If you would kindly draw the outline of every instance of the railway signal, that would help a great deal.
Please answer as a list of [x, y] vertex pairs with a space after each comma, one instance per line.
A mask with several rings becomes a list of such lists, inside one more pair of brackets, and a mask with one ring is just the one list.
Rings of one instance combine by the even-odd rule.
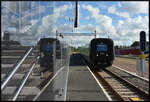
[[141, 76], [144, 77], [145, 67], [145, 60], [146, 56], [145, 56], [144, 52], [146, 48], [146, 33], [143, 31], [141, 31], [140, 34], [140, 49], [142, 54], [141, 55], [138, 59], [137, 64], [138, 68], [137, 66], [138, 70], [139, 71], [141, 72]]
[[140, 34], [140, 47], [141, 51], [145, 51], [146, 47], [146, 33], [143, 31], [141, 31]]

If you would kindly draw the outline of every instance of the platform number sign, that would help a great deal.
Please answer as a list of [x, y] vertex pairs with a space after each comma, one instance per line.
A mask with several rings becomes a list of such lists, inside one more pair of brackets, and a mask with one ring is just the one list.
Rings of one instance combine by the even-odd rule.
[[141, 31], [140, 34], [140, 47], [141, 51], [145, 51], [146, 47], [146, 33], [143, 31]]

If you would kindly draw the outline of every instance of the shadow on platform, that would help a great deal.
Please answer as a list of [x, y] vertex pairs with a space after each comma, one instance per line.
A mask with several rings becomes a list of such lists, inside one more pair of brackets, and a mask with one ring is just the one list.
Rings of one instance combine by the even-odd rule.
[[86, 65], [83, 61], [82, 56], [81, 58], [80, 54], [72, 54], [70, 57], [70, 66], [86, 66]]

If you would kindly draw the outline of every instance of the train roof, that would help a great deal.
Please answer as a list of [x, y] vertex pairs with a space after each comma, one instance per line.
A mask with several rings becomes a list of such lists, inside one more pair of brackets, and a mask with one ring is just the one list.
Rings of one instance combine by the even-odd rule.
[[45, 41], [53, 41], [51, 42], [56, 41], [58, 43], [60, 43], [58, 39], [54, 38], [41, 38], [37, 44], [39, 45], [42, 40], [42, 42]]
[[92, 42], [98, 40], [108, 40], [113, 42], [113, 40], [109, 38], [95, 38], [90, 41]]

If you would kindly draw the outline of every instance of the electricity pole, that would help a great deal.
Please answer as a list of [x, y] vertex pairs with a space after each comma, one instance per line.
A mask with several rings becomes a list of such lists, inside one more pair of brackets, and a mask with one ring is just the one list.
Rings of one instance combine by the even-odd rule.
[[75, 28], [78, 27], [78, 4], [77, 0], [76, 0], [75, 11], [75, 19], [74, 26]]

